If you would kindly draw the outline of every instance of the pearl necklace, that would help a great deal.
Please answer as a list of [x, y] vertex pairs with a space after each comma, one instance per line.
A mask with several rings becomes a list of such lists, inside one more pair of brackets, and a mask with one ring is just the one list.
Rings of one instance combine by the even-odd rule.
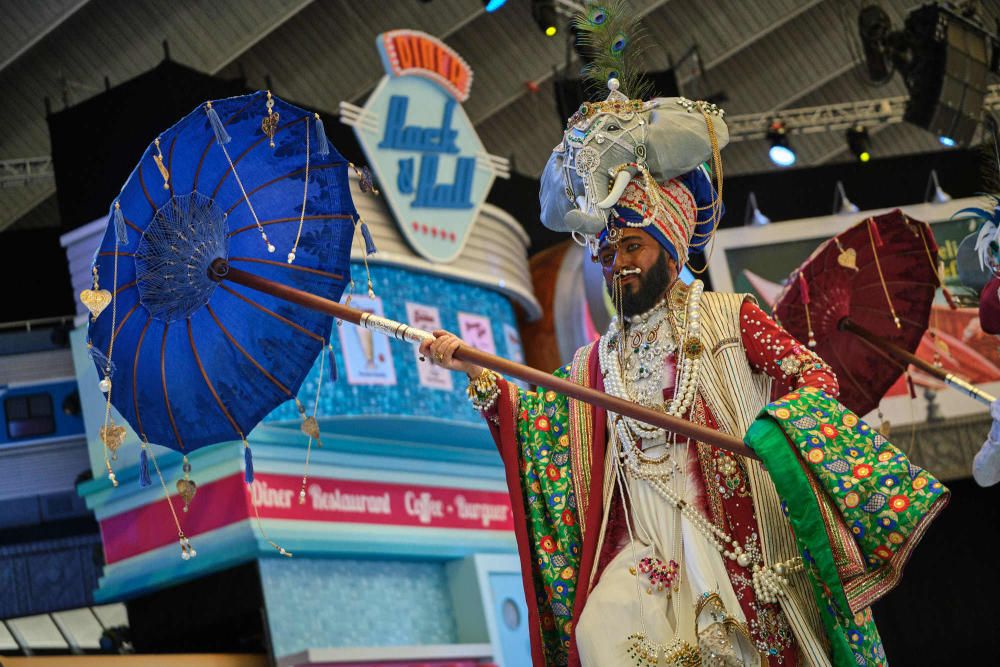
[[[613, 396], [654, 408], [662, 407], [663, 365], [665, 357], [677, 348], [672, 336], [664, 335], [660, 330], [671, 313], [662, 301], [649, 312], [631, 319], [632, 324], [623, 335], [619, 330], [618, 317], [613, 318], [608, 331], [599, 342], [599, 355], [606, 391]], [[701, 366], [700, 315], [700, 300], [704, 285], [696, 279], [687, 290], [683, 320], [680, 324], [685, 325], [684, 344], [680, 348], [676, 365], [675, 391], [665, 410], [667, 414], [676, 417], [683, 417], [691, 407], [696, 393]], [[616, 416], [614, 422], [623, 447], [623, 456], [634, 456], [640, 441], [648, 445], [665, 444], [667, 435], [664, 430], [625, 416]], [[642, 350], [636, 378], [627, 376], [628, 362], [623, 370], [622, 361], [625, 334], [631, 339], [638, 338]], [[661, 337], [669, 340], [657, 345]], [[654, 359], [654, 352], [660, 355]]]
[[[642, 454], [639, 445], [667, 444], [667, 433], [662, 429], [648, 425], [626, 416], [609, 414], [620, 444], [620, 456], [628, 472], [638, 479], [646, 480], [658, 494], [677, 508], [723, 557], [745, 568], [752, 568], [751, 579], [757, 599], [765, 603], [775, 603], [788, 583], [786, 575], [803, 568], [801, 556], [768, 566], [756, 561], [740, 544], [687, 503], [682, 494], [669, 483], [675, 473], [683, 474], [684, 470], [674, 460], [668, 469], [661, 465], [670, 457], [668, 453], [656, 460]], [[702, 345], [700, 338], [700, 301], [704, 284], [696, 279], [687, 289], [683, 320], [677, 324], [684, 327], [683, 344], [679, 350], [674, 396], [666, 406], [666, 414], [681, 418], [689, 411], [696, 395], [701, 367]], [[634, 402], [636, 398], [630, 389], [634, 383], [623, 371], [621, 360], [621, 339], [616, 317], [599, 343], [599, 358], [608, 394]], [[670, 312], [666, 303], [662, 301], [648, 312], [630, 319], [631, 327], [626, 331], [631, 335], [635, 326], [640, 336], [640, 344], [659, 328]], [[675, 345], [671, 337], [663, 335], [671, 341], [657, 346], [650, 341], [649, 349], [674, 351]], [[662, 394], [644, 404], [648, 407], [660, 407]], [[661, 369], [665, 354], [649, 364]], [[662, 391], [662, 371], [652, 374], [659, 382]]]

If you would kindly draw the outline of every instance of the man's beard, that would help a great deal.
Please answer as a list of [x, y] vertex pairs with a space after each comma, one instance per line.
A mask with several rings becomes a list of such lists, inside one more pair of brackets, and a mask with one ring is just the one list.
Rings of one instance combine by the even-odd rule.
[[[649, 270], [640, 274], [632, 285], [624, 285], [617, 288], [621, 290], [621, 316], [629, 317], [643, 313], [653, 308], [661, 298], [669, 285], [671, 278], [666, 251], [661, 251], [659, 258]], [[614, 280], [609, 289], [614, 302], [617, 279]]]

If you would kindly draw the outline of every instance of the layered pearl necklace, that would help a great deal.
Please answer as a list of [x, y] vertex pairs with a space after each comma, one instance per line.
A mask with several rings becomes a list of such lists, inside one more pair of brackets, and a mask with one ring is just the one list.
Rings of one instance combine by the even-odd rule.
[[[616, 397], [664, 411], [671, 416], [685, 418], [694, 403], [700, 378], [703, 347], [700, 337], [700, 306], [703, 284], [696, 280], [685, 291], [681, 283], [671, 289], [669, 296], [647, 312], [629, 319], [629, 325], [622, 331], [617, 317], [613, 319], [608, 331], [599, 342], [599, 357], [606, 392]], [[686, 501], [684, 475], [687, 466], [670, 456], [675, 447], [667, 447], [664, 456], [655, 459], [642, 453], [642, 448], [676, 443], [676, 436], [627, 416], [608, 414], [615, 436], [611, 446], [618, 449], [618, 485], [626, 504], [625, 475], [644, 481], [693, 526], [722, 557], [748, 569], [756, 598], [763, 603], [776, 603], [789, 584], [787, 576], [803, 568], [801, 557], [769, 565], [760, 562], [759, 552], [752, 553]], [[656, 665], [659, 658], [676, 652], [681, 643], [676, 638], [669, 645], [650, 641], [642, 620], [642, 631], [629, 636], [630, 654], [638, 664]], [[664, 406], [662, 393], [666, 357], [677, 351], [674, 397]], [[674, 528], [674, 557], [668, 565], [678, 570], [681, 534], [678, 520]], [[675, 590], [679, 583], [679, 570], [670, 577], [670, 588]], [[671, 320], [671, 308], [680, 315], [683, 302], [683, 319], [676, 323]], [[629, 537], [634, 549], [634, 535], [629, 521]], [[637, 560], [634, 570], [641, 569]]]
[[[663, 409], [664, 364], [666, 357], [677, 349], [677, 339], [684, 340], [677, 354], [674, 396], [665, 407], [666, 414], [680, 418], [689, 411], [696, 393], [701, 366], [700, 317], [700, 301], [704, 284], [696, 280], [687, 288], [683, 318], [679, 325], [684, 327], [683, 335], [672, 331], [670, 304], [663, 300], [646, 313], [632, 318], [624, 332], [620, 330], [618, 318], [613, 319], [607, 332], [599, 342], [599, 355], [606, 391], [614, 396], [655, 409]], [[640, 442], [650, 446], [667, 443], [665, 430], [625, 416], [615, 418], [616, 428], [626, 456], [639, 448]], [[682, 289], [679, 285], [670, 292]]]

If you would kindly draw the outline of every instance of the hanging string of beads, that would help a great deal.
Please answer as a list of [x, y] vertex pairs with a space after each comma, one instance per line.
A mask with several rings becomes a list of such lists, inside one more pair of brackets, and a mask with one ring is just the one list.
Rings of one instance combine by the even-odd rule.
[[303, 195], [298, 228], [293, 246], [287, 257], [287, 261], [290, 265], [294, 262], [303, 227], [309, 186], [310, 156], [310, 145], [309, 116], [304, 116], [305, 130], [305, 165]]
[[[684, 339], [677, 362], [679, 373], [674, 395], [666, 407], [666, 413], [675, 417], [682, 417], [691, 407], [697, 388], [697, 380], [700, 374], [702, 345], [700, 341], [700, 300], [704, 285], [699, 281], [694, 281], [687, 291], [684, 324], [686, 328], [684, 334], [676, 337]], [[636, 383], [627, 377], [626, 368], [627, 362], [623, 363], [624, 351], [624, 337], [633, 335], [630, 329], [620, 333], [617, 316], [612, 321], [607, 334], [599, 341], [599, 359], [604, 373], [605, 389], [609, 394], [629, 401], [643, 403], [642, 398], [634, 396], [630, 388]], [[630, 444], [629, 450], [634, 449], [639, 440], [652, 444], [665, 442], [665, 431], [628, 417], [623, 417], [615, 423], [622, 441]], [[668, 308], [664, 305], [659, 305], [645, 315], [656, 319], [641, 320], [631, 325], [643, 332], [642, 325], [650, 321], [658, 326], [659, 318], [666, 318]], [[663, 364], [663, 356], [658, 361], [647, 357], [641, 362], [651, 367], [639, 366], [638, 371], [652, 371], [653, 364]], [[644, 404], [651, 408], [661, 402], [650, 396]], [[648, 340], [652, 332], [641, 335], [644, 340]], [[613, 354], [617, 346], [619, 354]]]
[[[231, 170], [255, 223], [257, 229], [266, 248], [269, 253], [274, 253], [276, 249], [274, 245], [270, 243], [237, 170], [225, 146], [229, 139], [228, 135], [220, 135], [217, 129], [216, 134], [217, 144], [222, 150]], [[206, 105], [206, 112], [214, 129], [217, 125], [225, 132], [210, 101]], [[270, 105], [273, 108], [273, 101], [268, 93]], [[272, 133], [271, 137], [272, 141], [271, 146], [274, 146]], [[278, 120], [275, 118], [275, 128]], [[272, 108], [268, 108], [269, 114]], [[277, 117], [276, 113], [272, 115]]]
[[176, 512], [163, 475], [159, 466], [152, 447], [148, 447], [149, 458], [152, 463], [158, 478], [177, 531], [179, 543], [181, 548], [181, 558], [186, 561], [197, 556], [197, 552], [191, 544], [190, 540], [185, 535]]
[[[320, 357], [320, 366], [319, 373], [314, 401], [314, 407], [312, 416], [304, 419], [301, 425], [301, 429], [309, 438], [307, 448], [301, 486], [299, 496], [299, 504], [305, 504], [306, 498], [306, 490], [310, 457], [313, 440], [315, 439], [318, 447], [322, 447], [319, 428], [317, 418], [319, 403], [321, 389], [323, 385], [324, 363], [326, 355], [321, 352]], [[325, 343], [324, 348], [329, 344]]]
[[[110, 328], [110, 337], [103, 378], [99, 386], [106, 396], [104, 419], [99, 434], [103, 447], [104, 462], [108, 477], [114, 487], [119, 485], [110, 461], [117, 459], [117, 451], [124, 441], [126, 430], [124, 426], [116, 425], [111, 415], [112, 359], [116, 334], [119, 251], [122, 244], [127, 242], [127, 233], [124, 229], [124, 220], [118, 200], [114, 205], [113, 217], [115, 224], [115, 246], [113, 262], [113, 289], [111, 301], [112, 318]], [[97, 284], [96, 264], [94, 269], [95, 285]]]

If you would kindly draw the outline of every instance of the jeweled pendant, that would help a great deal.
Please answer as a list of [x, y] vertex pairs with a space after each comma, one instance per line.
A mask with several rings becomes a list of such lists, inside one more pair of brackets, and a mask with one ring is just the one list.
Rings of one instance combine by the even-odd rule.
[[93, 320], [96, 320], [112, 301], [112, 294], [108, 290], [100, 289], [92, 290], [88, 289], [80, 292], [79, 299], [91, 313]]
[[124, 426], [119, 426], [112, 423], [101, 427], [99, 431], [99, 436], [106, 448], [112, 452], [112, 459], [117, 459], [117, 451], [123, 442], [126, 434], [126, 430]]
[[197, 485], [193, 480], [185, 479], [181, 479], [177, 481], [176, 486], [178, 492], [184, 503], [183, 511], [187, 512], [197, 490]]
[[300, 427], [303, 433], [314, 439], [319, 440], [320, 436], [320, 430], [316, 418], [312, 416], [304, 418]]

